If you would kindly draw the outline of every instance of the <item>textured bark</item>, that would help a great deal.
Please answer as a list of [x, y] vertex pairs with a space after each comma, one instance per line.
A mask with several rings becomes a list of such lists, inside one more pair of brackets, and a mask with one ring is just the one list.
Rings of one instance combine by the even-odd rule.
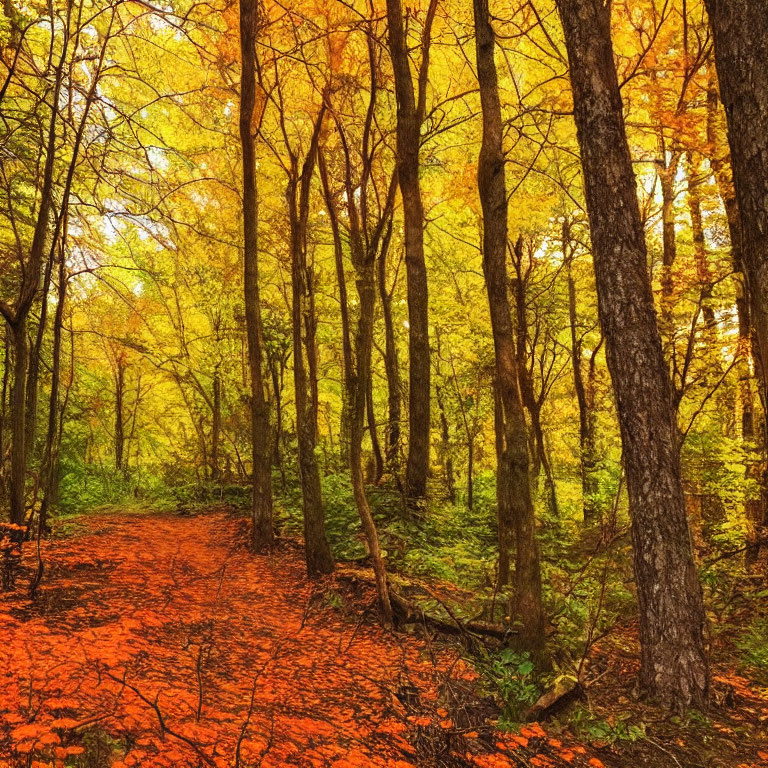
[[373, 385], [372, 378], [369, 374], [368, 381], [366, 403], [367, 424], [371, 445], [373, 457], [373, 472], [372, 481], [377, 485], [380, 483], [384, 473], [384, 458], [381, 449], [376, 423], [373, 396]]
[[115, 364], [114, 374], [115, 392], [114, 440], [114, 449], [115, 471], [119, 473], [124, 472], [126, 468], [126, 464], [124, 455], [125, 441], [125, 414], [124, 410], [125, 388], [125, 364], [119, 352]]
[[[439, 411], [441, 430], [441, 447], [440, 451], [441, 457], [441, 461], [444, 471], [444, 477], [447, 496], [451, 504], [455, 504], [456, 500], [455, 487], [455, 480], [451, 453], [449, 424], [447, 415], [442, 386], [438, 384], [436, 387], [436, 397]], [[468, 508], [473, 508], [468, 503]]]
[[306, 564], [309, 576], [329, 573], [333, 570], [334, 562], [326, 534], [319, 467], [316, 456], [318, 403], [317, 386], [317, 365], [315, 337], [316, 318], [314, 308], [312, 273], [307, 258], [307, 227], [312, 176], [317, 159], [319, 138], [325, 111], [324, 105], [317, 115], [311, 142], [300, 173], [298, 173], [297, 158], [293, 155], [287, 195], [290, 229], [292, 308], [293, 369], [299, 468], [302, 496]]
[[522, 627], [520, 638], [522, 647], [538, 655], [544, 645], [544, 619], [541, 597], [541, 578], [533, 503], [531, 499], [526, 427], [507, 285], [506, 253], [507, 249], [507, 198], [502, 141], [503, 131], [494, 53], [495, 41], [487, 0], [473, 0], [478, 81], [480, 89], [483, 124], [482, 141], [478, 165], [478, 186], [483, 214], [483, 267], [489, 303], [494, 344], [496, 375], [500, 406], [498, 420], [503, 436], [497, 473], [497, 501], [499, 508], [507, 508], [514, 525], [516, 545], [514, 612]]
[[58, 285], [56, 310], [54, 318], [51, 378], [51, 387], [49, 397], [48, 417], [46, 437], [43, 452], [41, 471], [42, 498], [39, 523], [41, 532], [46, 530], [49, 511], [57, 502], [56, 489], [56, 480], [58, 476], [61, 414], [60, 394], [62, 333], [67, 294], [68, 277], [66, 272], [65, 245], [67, 237], [67, 228], [65, 223], [63, 231], [58, 262]]
[[3, 322], [4, 329], [3, 370], [2, 385], [0, 391], [0, 500], [4, 500], [6, 489], [6, 452], [8, 409], [8, 396], [10, 391], [11, 371], [13, 366], [11, 351], [12, 347], [11, 340], [12, 332], [9, 326]]
[[610, 6], [599, 0], [557, 0], [568, 52], [576, 123], [591, 231], [599, 311], [620, 424], [632, 526], [635, 581], [637, 589], [641, 648], [641, 685], [645, 692], [673, 707], [706, 706], [710, 686], [705, 637], [705, 616], [684, 502], [671, 389], [658, 330], [648, 270], [646, 248], [611, 41]]
[[[768, 406], [768, 36], [768, 4], [763, 0], [705, 0], [715, 45], [715, 60], [720, 87], [720, 95], [725, 111], [740, 226], [740, 254], [745, 277], [753, 342], [752, 346], [760, 397], [764, 412]], [[768, 509], [766, 487], [768, 464], [765, 460], [768, 449], [763, 435], [761, 448], [764, 466], [757, 471], [763, 503], [756, 522], [758, 529], [768, 525]], [[753, 546], [751, 556], [756, 558]]]
[[687, 187], [687, 201], [691, 220], [693, 245], [697, 276], [700, 287], [702, 313], [706, 327], [709, 331], [714, 332], [716, 328], [716, 321], [713, 307], [711, 303], [712, 291], [712, 276], [707, 252], [702, 213], [700, 188], [701, 160], [699, 154], [690, 150], [686, 155]]
[[[424, 253], [424, 214], [419, 181], [419, 158], [421, 117], [417, 105], [409, 62], [401, 0], [387, 0], [387, 9], [389, 44], [394, 73], [397, 113], [396, 139], [399, 185], [403, 202], [409, 331], [409, 436], [406, 472], [406, 492], [409, 499], [415, 501], [425, 496], [429, 464], [430, 442], [430, 356], [428, 318], [428, 284]], [[427, 71], [427, 60], [422, 62], [422, 75]]]
[[[343, 124], [336, 122], [343, 153], [344, 177], [344, 194], [349, 231], [349, 250], [355, 273], [359, 310], [353, 338], [344, 339], [344, 378], [349, 406], [349, 469], [355, 503], [373, 568], [381, 618], [385, 625], [392, 624], [393, 618], [386, 567], [379, 542], [379, 536], [368, 499], [363, 472], [363, 440], [367, 405], [370, 391], [374, 314], [376, 306], [376, 260], [383, 258], [389, 243], [395, 192], [395, 178], [391, 179], [385, 205], [374, 223], [368, 207], [368, 185], [371, 180], [371, 166], [374, 154], [371, 145], [378, 88], [376, 56], [373, 33], [369, 27], [368, 46], [368, 60], [370, 79], [369, 101], [363, 132], [360, 155], [363, 159], [359, 184], [352, 179], [352, 159]], [[342, 258], [342, 246], [338, 213], [324, 160], [321, 154], [320, 171], [337, 260]], [[359, 198], [354, 190], [360, 189]], [[343, 277], [343, 270], [336, 271]]]
[[719, 194], [726, 213], [730, 239], [731, 259], [737, 283], [736, 307], [739, 331], [739, 394], [742, 416], [742, 436], [746, 441], [754, 438], [754, 407], [750, 363], [752, 358], [749, 303], [746, 291], [741, 253], [741, 226], [730, 166], [730, 154], [727, 149], [727, 142], [714, 71], [710, 68], [707, 90], [707, 156], [717, 184]]
[[11, 329], [15, 347], [14, 382], [12, 392], [11, 427], [10, 518], [12, 522], [21, 523], [25, 516], [25, 489], [27, 462], [26, 435], [26, 386], [29, 361], [29, 346], [27, 336], [28, 317], [39, 288], [45, 248], [49, 236], [51, 211], [53, 202], [54, 170], [57, 146], [58, 104], [62, 86], [64, 66], [67, 59], [70, 37], [70, 24], [72, 3], [68, 3], [66, 20], [63, 28], [61, 54], [54, 74], [54, 86], [48, 103], [54, 105], [49, 117], [39, 205], [32, 240], [26, 260], [22, 260], [22, 254], [18, 254], [22, 264], [22, 279], [14, 307], [0, 301], [0, 311]]
[[219, 451], [221, 432], [221, 379], [218, 364], [214, 370], [213, 381], [213, 385], [211, 439], [211, 449], [210, 460], [211, 478], [214, 482], [218, 482], [221, 475], [221, 471], [219, 463]]
[[10, 423], [11, 431], [10, 508], [10, 522], [17, 524], [23, 524], [25, 515], [26, 444], [25, 446], [26, 430], [25, 418], [26, 410], [26, 379], [29, 351], [25, 320], [19, 320], [13, 325], [14, 354], [14, 378], [11, 393]]
[[239, 126], [243, 166], [244, 298], [248, 351], [248, 363], [251, 385], [252, 502], [251, 508], [252, 526], [252, 544], [256, 552], [269, 552], [274, 545], [271, 475], [271, 458], [269, 406], [265, 396], [262, 367], [263, 341], [259, 285], [258, 242], [258, 206], [254, 141], [252, 133], [252, 125], [255, 107], [255, 47], [258, 24], [258, 0], [240, 0], [240, 35], [242, 62]]
[[[584, 523], [593, 523], [599, 516], [600, 510], [597, 501], [597, 483], [595, 473], [597, 459], [595, 441], [595, 418], [593, 397], [594, 393], [590, 391], [588, 397], [588, 389], [584, 382], [582, 340], [578, 332], [578, 322], [575, 280], [573, 276], [573, 247], [570, 228], [570, 223], [567, 219], [563, 225], [563, 252], [567, 270], [569, 320], [571, 344], [571, 360], [575, 390], [579, 412], [579, 441]], [[594, 383], [590, 382], [591, 391]]]
[[402, 406], [401, 380], [392, 308], [392, 299], [394, 288], [390, 291], [386, 286], [388, 246], [391, 239], [392, 226], [391, 221], [385, 233], [381, 250], [377, 260], [377, 281], [381, 301], [385, 335], [385, 343], [384, 358], [388, 397], [387, 401], [388, 411], [388, 418], [386, 432], [386, 446], [385, 453], [388, 466], [396, 471], [399, 460], [400, 448], [400, 426]]
[[25, 438], [27, 457], [28, 461], [34, 456], [37, 427], [40, 356], [47, 325], [48, 303], [48, 294], [50, 289], [55, 247], [55, 239], [46, 262], [41, 290], [40, 315], [33, 343], [30, 349], [29, 367], [27, 375], [26, 410], [26, 433]]

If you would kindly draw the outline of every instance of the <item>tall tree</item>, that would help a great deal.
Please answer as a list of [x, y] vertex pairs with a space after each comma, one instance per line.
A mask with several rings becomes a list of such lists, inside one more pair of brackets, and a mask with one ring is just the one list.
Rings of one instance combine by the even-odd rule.
[[396, 140], [399, 184], [403, 202], [409, 327], [409, 436], [406, 472], [406, 492], [409, 499], [416, 500], [425, 496], [430, 454], [430, 357], [428, 317], [428, 283], [424, 252], [424, 213], [419, 178], [420, 130], [425, 111], [431, 29], [437, 5], [436, 0], [431, 1], [427, 14], [422, 41], [422, 61], [419, 77], [418, 101], [412, 78], [401, 0], [387, 0], [389, 47], [393, 66], [397, 107], [397, 121]]
[[[705, 0], [715, 43], [715, 60], [720, 89], [720, 96], [725, 110], [740, 228], [738, 252], [742, 261], [749, 303], [749, 318], [754, 337], [753, 352], [760, 396], [765, 414], [768, 407], [768, 34], [768, 5], [762, 0]], [[762, 468], [760, 482], [764, 499], [760, 525], [768, 526], [768, 505], [765, 490], [768, 485], [768, 462]], [[768, 454], [764, 436], [763, 454]], [[751, 556], [756, 557], [753, 546]]]
[[500, 580], [503, 584], [507, 577], [508, 537], [505, 532], [510, 519], [514, 527], [516, 544], [514, 608], [523, 628], [521, 639], [524, 648], [538, 654], [544, 645], [544, 622], [541, 595], [541, 577], [534, 510], [531, 494], [526, 425], [509, 298], [506, 263], [508, 214], [502, 119], [495, 59], [495, 35], [490, 19], [488, 0], [473, 0], [476, 44], [477, 70], [483, 121], [482, 141], [478, 165], [478, 186], [483, 215], [483, 267], [490, 310], [495, 355], [496, 385], [498, 389], [500, 410], [497, 420], [499, 455], [497, 474], [497, 500], [499, 520]]
[[269, 406], [265, 396], [262, 367], [263, 345], [259, 279], [258, 240], [258, 207], [254, 134], [252, 129], [256, 104], [256, 40], [258, 25], [258, 0], [240, 0], [240, 37], [242, 62], [241, 77], [239, 127], [243, 167], [243, 216], [244, 292], [251, 394], [252, 498], [252, 544], [257, 553], [272, 550], [274, 543], [271, 476], [271, 459]]
[[[16, 302], [12, 305], [0, 300], [0, 310], [11, 332], [15, 352], [10, 421], [11, 431], [10, 514], [11, 523], [22, 524], [25, 516], [25, 487], [28, 454], [26, 444], [27, 399], [26, 394], [29, 357], [29, 345], [27, 333], [28, 319], [38, 291], [49, 233], [54, 199], [54, 174], [58, 140], [59, 101], [69, 49], [73, 3], [71, 0], [67, 4], [65, 21], [62, 27], [61, 52], [56, 67], [50, 74], [54, 86], [45, 100], [50, 106], [43, 152], [45, 159], [40, 181], [40, 196], [31, 243], [26, 254], [22, 252], [21, 242], [17, 244], [19, 251], [17, 255], [21, 269]], [[55, 35], [51, 33], [49, 64], [55, 47]]]
[[[300, 173], [298, 155], [290, 149], [289, 181], [286, 195], [290, 223], [293, 356], [299, 471], [302, 493], [306, 565], [310, 576], [331, 572], [335, 566], [326, 534], [319, 467], [316, 456], [318, 407], [317, 384], [316, 315], [314, 305], [314, 280], [307, 256], [307, 237], [311, 184], [318, 153], [318, 144], [326, 109], [324, 103], [320, 108], [314, 122], [312, 137]], [[281, 111], [281, 120], [286, 119]]]
[[705, 639], [705, 615], [685, 508], [672, 395], [654, 308], [643, 228], [623, 115], [623, 106], [614, 59], [611, 32], [611, 4], [598, 0], [556, 0], [565, 35], [593, 250], [599, 314], [605, 338], [607, 360], [617, 404], [630, 508], [641, 643], [641, 685], [647, 693], [674, 707], [706, 706], [709, 688], [709, 673]]

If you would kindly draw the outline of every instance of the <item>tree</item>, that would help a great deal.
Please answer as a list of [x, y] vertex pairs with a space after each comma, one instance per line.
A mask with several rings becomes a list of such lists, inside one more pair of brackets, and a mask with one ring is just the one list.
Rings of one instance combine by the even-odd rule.
[[255, 146], [252, 129], [256, 104], [256, 83], [255, 50], [258, 25], [258, 0], [240, 0], [240, 38], [242, 65], [239, 124], [243, 169], [243, 226], [244, 290], [248, 348], [248, 362], [251, 384], [252, 507], [252, 544], [257, 553], [272, 550], [274, 542], [272, 511], [271, 458], [269, 408], [265, 397], [262, 366], [263, 362], [263, 347], [258, 258], [258, 220]]
[[[706, 0], [715, 46], [715, 60], [720, 88], [720, 95], [725, 111], [740, 225], [738, 252], [743, 263], [750, 311], [749, 319], [754, 336], [753, 355], [756, 363], [758, 388], [764, 412], [768, 410], [768, 205], [768, 69], [768, 6], [761, 0]], [[760, 527], [768, 526], [768, 463], [761, 470], [760, 486], [763, 492], [762, 520], [756, 521]], [[764, 462], [768, 462], [768, 446], [764, 434], [762, 438]], [[751, 557], [757, 557], [753, 547]]]
[[397, 106], [397, 156], [399, 185], [403, 201], [409, 329], [409, 437], [406, 473], [406, 493], [409, 499], [416, 500], [425, 497], [430, 453], [430, 360], [428, 283], [424, 252], [424, 212], [419, 181], [419, 156], [421, 126], [425, 112], [431, 28], [437, 5], [436, 0], [430, 2], [422, 40], [423, 57], [419, 77], [418, 100], [411, 73], [401, 0], [387, 0], [387, 14], [390, 53], [393, 65]]
[[499, 522], [499, 582], [504, 585], [508, 578], [508, 528], [511, 521], [515, 532], [516, 548], [514, 609], [523, 627], [521, 641], [524, 648], [539, 654], [544, 643], [544, 621], [541, 596], [541, 578], [535, 518], [531, 494], [526, 426], [508, 291], [508, 280], [506, 267], [508, 206], [505, 180], [502, 123], [495, 62], [495, 39], [487, 0], [473, 0], [477, 69], [483, 117], [483, 134], [478, 166], [478, 186], [483, 212], [483, 267], [490, 310], [495, 353], [496, 386], [499, 394], [500, 410], [497, 426], [500, 454], [497, 472], [497, 499]]
[[632, 524], [635, 580], [639, 607], [642, 689], [673, 707], [706, 706], [709, 688], [709, 670], [704, 636], [705, 616], [684, 503], [676, 425], [670, 383], [665, 365], [648, 272], [647, 254], [630, 153], [625, 131], [621, 94], [614, 61], [611, 34], [611, 5], [598, 0], [557, 0], [557, 4], [565, 36], [593, 251], [599, 312], [619, 418]]

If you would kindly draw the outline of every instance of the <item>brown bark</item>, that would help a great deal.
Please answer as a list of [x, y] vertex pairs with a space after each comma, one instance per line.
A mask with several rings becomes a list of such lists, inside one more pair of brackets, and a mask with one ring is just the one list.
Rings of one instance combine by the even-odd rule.
[[10, 510], [10, 522], [19, 525], [24, 523], [25, 514], [26, 448], [25, 444], [26, 432], [25, 416], [26, 410], [26, 375], [28, 363], [28, 343], [25, 318], [16, 321], [12, 327], [14, 346], [14, 378], [11, 393], [10, 423], [11, 431]]
[[258, 242], [258, 205], [254, 140], [252, 132], [256, 98], [255, 71], [255, 48], [258, 25], [258, 0], [240, 0], [240, 36], [242, 60], [239, 129], [243, 166], [244, 299], [248, 349], [248, 364], [251, 382], [252, 506], [252, 544], [256, 552], [269, 552], [274, 545], [271, 475], [271, 458], [269, 406], [265, 396], [262, 367], [263, 339], [259, 283]]
[[42, 499], [41, 503], [39, 524], [41, 532], [47, 529], [47, 520], [50, 508], [57, 503], [55, 479], [58, 475], [58, 461], [60, 441], [59, 423], [63, 420], [60, 399], [61, 364], [62, 331], [67, 292], [68, 277], [66, 271], [65, 246], [67, 235], [66, 219], [63, 228], [58, 263], [58, 285], [56, 310], [54, 318], [51, 381], [46, 438], [44, 446], [41, 470]]
[[599, 314], [606, 343], [606, 356], [616, 398], [622, 441], [631, 519], [635, 578], [638, 599], [641, 648], [641, 686], [646, 692], [673, 707], [706, 706], [709, 688], [709, 673], [705, 639], [705, 615], [685, 509], [671, 387], [661, 345], [648, 270], [646, 247], [611, 40], [610, 6], [599, 0], [557, 0], [568, 53], [576, 122], [593, 248]]
[[287, 194], [290, 230], [291, 262], [293, 364], [299, 468], [302, 496], [306, 565], [310, 577], [333, 571], [334, 562], [326, 534], [319, 467], [316, 456], [318, 403], [314, 300], [312, 271], [307, 259], [307, 227], [312, 176], [317, 158], [319, 137], [325, 113], [324, 104], [317, 115], [309, 148], [300, 172], [297, 157], [292, 154]]
[[221, 471], [219, 461], [219, 451], [221, 431], [221, 378], [218, 364], [215, 368], [213, 376], [213, 385], [211, 439], [211, 450], [210, 459], [211, 479], [215, 482], [219, 482], [221, 475]]
[[[425, 497], [429, 464], [430, 442], [430, 356], [428, 318], [428, 284], [424, 253], [423, 233], [425, 222], [419, 179], [420, 128], [423, 116], [418, 109], [410, 67], [401, 0], [387, 0], [389, 46], [393, 66], [397, 107], [397, 167], [404, 214], [406, 274], [409, 324], [409, 437], [406, 473], [406, 494], [413, 502]], [[425, 49], [420, 76], [425, 77], [428, 70], [428, 44]], [[425, 97], [425, 81], [419, 92], [419, 107]], [[434, 15], [434, 1], [428, 14], [427, 29]]]
[[377, 485], [380, 483], [384, 473], [384, 458], [382, 453], [377, 429], [373, 397], [373, 385], [372, 376], [369, 375], [366, 402], [367, 425], [372, 449], [374, 470], [372, 480]]
[[506, 509], [514, 524], [516, 547], [514, 606], [515, 616], [521, 624], [520, 646], [539, 656], [544, 646], [544, 618], [541, 595], [541, 578], [534, 510], [531, 497], [526, 427], [507, 285], [506, 253], [507, 247], [507, 197], [502, 140], [502, 122], [495, 62], [495, 36], [491, 23], [487, 0], [473, 0], [476, 44], [477, 70], [483, 121], [482, 141], [478, 165], [478, 186], [483, 214], [483, 267], [488, 296], [495, 353], [496, 375], [500, 406], [498, 420], [503, 436], [500, 461], [497, 470], [497, 502], [500, 509]]
[[[334, 114], [342, 152], [344, 187], [349, 234], [349, 250], [355, 274], [359, 309], [353, 338], [346, 339], [343, 344], [345, 385], [349, 402], [349, 466], [354, 498], [374, 572], [377, 594], [382, 621], [387, 625], [393, 622], [393, 614], [385, 563], [380, 546], [378, 532], [367, 496], [363, 471], [362, 447], [371, 374], [376, 286], [375, 266], [388, 244], [395, 190], [395, 178], [391, 180], [384, 205], [375, 221], [368, 204], [368, 188], [372, 181], [372, 163], [374, 155], [372, 135], [378, 90], [376, 52], [372, 30], [369, 26], [367, 39], [370, 83], [368, 107], [363, 128], [360, 155], [363, 159], [359, 180], [353, 182], [353, 162], [344, 127], [338, 116]], [[325, 198], [328, 209], [337, 261], [342, 258], [342, 246], [335, 200], [331, 191], [326, 165], [321, 157], [320, 170]], [[359, 198], [354, 192], [360, 190]]]
[[708, 256], [704, 231], [702, 211], [700, 186], [701, 164], [700, 154], [690, 151], [686, 155], [687, 187], [687, 199], [691, 222], [691, 228], [697, 276], [700, 287], [702, 313], [706, 328], [711, 332], [715, 331], [716, 323], [714, 311], [711, 303], [712, 291], [712, 276]]
[[384, 361], [387, 384], [387, 392], [388, 418], [386, 432], [386, 444], [385, 453], [388, 466], [397, 472], [400, 452], [400, 426], [402, 406], [401, 380], [392, 308], [393, 288], [389, 291], [386, 284], [388, 247], [391, 240], [392, 225], [391, 220], [384, 235], [382, 246], [377, 261], [377, 282], [381, 300], [385, 337]]
[[[571, 360], [575, 390], [579, 414], [579, 445], [583, 506], [583, 517], [586, 524], [594, 522], [599, 516], [600, 511], [597, 499], [598, 490], [595, 473], [597, 460], [595, 442], [595, 419], [593, 398], [588, 397], [588, 390], [584, 380], [582, 338], [578, 332], [578, 320], [576, 296], [576, 285], [573, 273], [573, 246], [571, 236], [570, 223], [567, 219], [563, 224], [563, 253], [567, 271], [569, 320], [571, 344]], [[589, 388], [593, 388], [592, 381]]]
[[115, 471], [119, 473], [125, 472], [126, 466], [124, 455], [125, 441], [125, 418], [124, 407], [125, 385], [125, 372], [126, 366], [121, 352], [118, 352], [114, 366], [115, 404], [114, 433], [113, 437], [114, 447]]
[[[753, 341], [752, 347], [759, 393], [764, 413], [768, 407], [768, 205], [768, 67], [768, 5], [762, 0], [705, 0], [715, 45], [715, 61], [720, 88], [720, 95], [725, 111], [740, 229], [740, 253], [745, 279]], [[758, 514], [756, 542], [762, 538], [759, 529], [768, 526], [768, 508], [766, 486], [768, 471], [766, 436], [762, 435], [763, 466], [757, 470], [763, 498], [762, 512]], [[757, 544], [750, 555], [756, 559]]]
[[17, 298], [13, 307], [0, 300], [0, 312], [12, 330], [16, 356], [12, 394], [11, 427], [10, 520], [20, 525], [25, 516], [25, 489], [27, 462], [26, 435], [26, 386], [29, 361], [29, 349], [27, 335], [27, 321], [39, 287], [45, 248], [50, 228], [50, 219], [53, 202], [54, 170], [57, 144], [58, 104], [62, 86], [64, 66], [67, 58], [70, 38], [70, 22], [72, 6], [70, 1], [67, 6], [67, 17], [63, 27], [61, 54], [54, 72], [54, 84], [49, 103], [53, 105], [48, 123], [40, 198], [31, 244], [26, 260], [18, 253], [23, 268]]

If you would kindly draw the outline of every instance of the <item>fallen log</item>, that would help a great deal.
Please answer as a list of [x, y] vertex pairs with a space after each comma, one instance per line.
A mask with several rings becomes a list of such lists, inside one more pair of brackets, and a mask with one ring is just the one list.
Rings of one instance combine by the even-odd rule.
[[573, 702], [582, 696], [583, 688], [579, 681], [572, 678], [565, 678], [556, 683], [552, 688], [547, 691], [530, 707], [525, 716], [526, 722], [540, 722], [561, 712]]
[[[417, 603], [407, 598], [390, 584], [389, 589], [390, 601], [393, 607], [395, 623], [400, 627], [417, 624], [431, 628], [444, 634], [455, 636], [492, 638], [499, 641], [503, 641], [517, 635], [517, 630], [507, 626], [476, 620], [466, 620], [458, 618], [448, 605], [423, 584], [414, 582], [405, 586], [415, 587], [421, 590], [433, 600], [441, 605], [449, 618], [444, 618], [428, 612]], [[361, 581], [374, 586], [373, 574], [359, 568], [337, 571], [336, 576], [344, 579]]]

